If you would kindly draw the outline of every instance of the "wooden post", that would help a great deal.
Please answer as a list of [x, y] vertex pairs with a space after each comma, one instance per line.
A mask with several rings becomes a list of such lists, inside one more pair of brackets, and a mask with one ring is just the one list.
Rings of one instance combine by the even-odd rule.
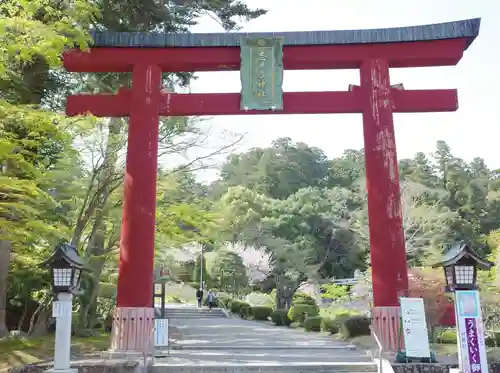
[[154, 320], [154, 310], [151, 304], [151, 295], [153, 291], [153, 279], [156, 191], [158, 144], [160, 86], [161, 86], [161, 70], [157, 65], [139, 64], [133, 68], [132, 86], [126, 167], [124, 183], [124, 199], [120, 248], [120, 257], [117, 296], [117, 306], [114, 319], [112, 349], [120, 351], [131, 351], [142, 352], [150, 343], [147, 331]]
[[392, 350], [396, 348], [397, 334], [399, 327], [399, 297], [408, 291], [408, 278], [404, 234], [403, 230], [398, 166], [393, 119], [393, 107], [394, 103], [391, 99], [391, 92], [388, 61], [384, 59], [371, 59], [363, 62], [360, 69], [361, 81], [361, 90], [363, 97], [363, 122], [366, 170], [366, 184], [368, 196], [368, 209], [374, 310], [373, 314], [375, 330], [385, 347]]

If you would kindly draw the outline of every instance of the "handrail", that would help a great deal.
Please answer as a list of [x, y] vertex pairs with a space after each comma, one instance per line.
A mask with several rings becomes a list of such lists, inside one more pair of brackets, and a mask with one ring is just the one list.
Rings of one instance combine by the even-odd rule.
[[379, 368], [378, 373], [382, 373], [383, 367], [383, 355], [384, 353], [383, 346], [380, 341], [378, 337], [371, 326], [370, 325], [370, 330], [372, 338], [374, 339], [378, 347], [379, 351]]

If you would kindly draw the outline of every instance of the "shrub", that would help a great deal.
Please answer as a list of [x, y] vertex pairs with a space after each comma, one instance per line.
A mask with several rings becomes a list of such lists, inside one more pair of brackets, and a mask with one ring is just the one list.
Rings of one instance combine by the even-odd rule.
[[317, 332], [321, 331], [322, 320], [322, 316], [313, 316], [311, 317], [307, 317], [304, 321], [304, 329], [307, 331]]
[[288, 311], [283, 309], [279, 309], [272, 311], [272, 312], [270, 316], [273, 323], [278, 326], [288, 326], [291, 324], [291, 320], [288, 317]]
[[238, 300], [231, 300], [229, 304], [229, 308], [232, 313], [238, 314], [240, 311], [241, 306], [244, 304], [244, 303]]
[[252, 315], [252, 308], [248, 303], [242, 302], [239, 310], [239, 314], [243, 319], [247, 319], [251, 317]]
[[252, 315], [255, 320], [266, 321], [270, 316], [272, 312], [272, 308], [271, 307], [261, 306], [254, 306], [256, 307], [252, 307]]
[[304, 321], [306, 317], [312, 317], [320, 315], [316, 305], [316, 307], [306, 304], [297, 304], [292, 306], [288, 312], [288, 318], [293, 322], [297, 322], [301, 326], [303, 326]]
[[264, 293], [260, 292], [253, 292], [245, 296], [245, 301], [251, 305], [252, 307], [257, 306], [263, 306], [273, 308], [275, 302], [271, 295], [269, 294]]
[[457, 342], [457, 337], [456, 330], [452, 329], [448, 329], [443, 331], [438, 334], [437, 339], [438, 343], [447, 344], [456, 344]]
[[491, 347], [499, 347], [500, 345], [500, 332], [487, 332], [486, 336], [485, 337], [485, 342], [486, 346]]
[[172, 294], [166, 297], [166, 302], [169, 303], [177, 303], [179, 304], [184, 303], [182, 299], [180, 299], [180, 297], [174, 294]]
[[317, 306], [317, 304], [314, 298], [307, 294], [302, 292], [298, 292], [293, 296], [293, 300], [292, 301], [293, 305], [298, 304], [307, 304], [313, 306]]
[[371, 334], [370, 328], [371, 324], [371, 318], [364, 316], [360, 315], [358, 316], [352, 316], [348, 318], [343, 322], [341, 330], [343, 335], [350, 338], [367, 335]]
[[217, 297], [217, 307], [228, 309], [230, 308], [229, 305], [232, 300], [229, 296], [222, 294]]
[[333, 319], [325, 317], [326, 318], [322, 318], [321, 326], [321, 330], [325, 332], [329, 332], [331, 334], [337, 334], [340, 330], [340, 325]]

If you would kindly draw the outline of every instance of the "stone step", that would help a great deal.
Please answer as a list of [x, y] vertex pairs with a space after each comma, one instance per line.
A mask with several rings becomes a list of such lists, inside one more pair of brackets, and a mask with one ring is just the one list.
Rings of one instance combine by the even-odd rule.
[[178, 345], [173, 347], [170, 351], [160, 350], [155, 351], [155, 356], [168, 358], [170, 362], [175, 361], [179, 364], [182, 363], [189, 363], [194, 361], [208, 365], [213, 364], [220, 364], [224, 362], [230, 363], [239, 362], [243, 364], [272, 364], [277, 362], [295, 364], [303, 363], [308, 364], [315, 362], [321, 362], [322, 364], [339, 363], [362, 363], [373, 364], [373, 360], [371, 356], [359, 351], [326, 350], [320, 351], [316, 349], [275, 349], [271, 347], [265, 350], [252, 349], [236, 351], [226, 351], [222, 353], [218, 353], [215, 349], [205, 350], [178, 349]]
[[209, 365], [205, 364], [201, 365], [193, 364], [175, 364], [159, 361], [157, 360], [154, 365], [147, 370], [152, 373], [305, 373], [356, 373], [377, 372], [377, 366], [372, 363], [347, 363], [343, 362], [335, 363], [320, 364], [312, 363], [305, 363], [293, 364], [289, 363], [263, 364], [217, 364]]
[[184, 319], [201, 318], [216, 318], [227, 317], [225, 313], [221, 310], [214, 310], [211, 312], [207, 310], [179, 310], [165, 309], [165, 316], [168, 318]]
[[165, 312], [168, 313], [190, 314], [222, 314], [225, 313], [221, 310], [214, 310], [210, 311], [206, 310], [179, 310], [165, 309]]

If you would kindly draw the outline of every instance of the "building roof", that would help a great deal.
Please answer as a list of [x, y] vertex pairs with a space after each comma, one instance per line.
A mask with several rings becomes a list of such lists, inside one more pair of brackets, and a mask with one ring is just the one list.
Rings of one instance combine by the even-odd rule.
[[391, 43], [427, 41], [462, 38], [469, 38], [469, 46], [478, 35], [480, 26], [480, 18], [428, 25], [404, 27], [358, 30], [313, 31], [289, 32], [239, 33], [165, 33], [131, 32], [91, 31], [94, 42], [93, 47], [175, 47], [238, 47], [242, 37], [248, 36], [257, 37], [284, 37], [284, 46], [365, 44], [376, 43]]

